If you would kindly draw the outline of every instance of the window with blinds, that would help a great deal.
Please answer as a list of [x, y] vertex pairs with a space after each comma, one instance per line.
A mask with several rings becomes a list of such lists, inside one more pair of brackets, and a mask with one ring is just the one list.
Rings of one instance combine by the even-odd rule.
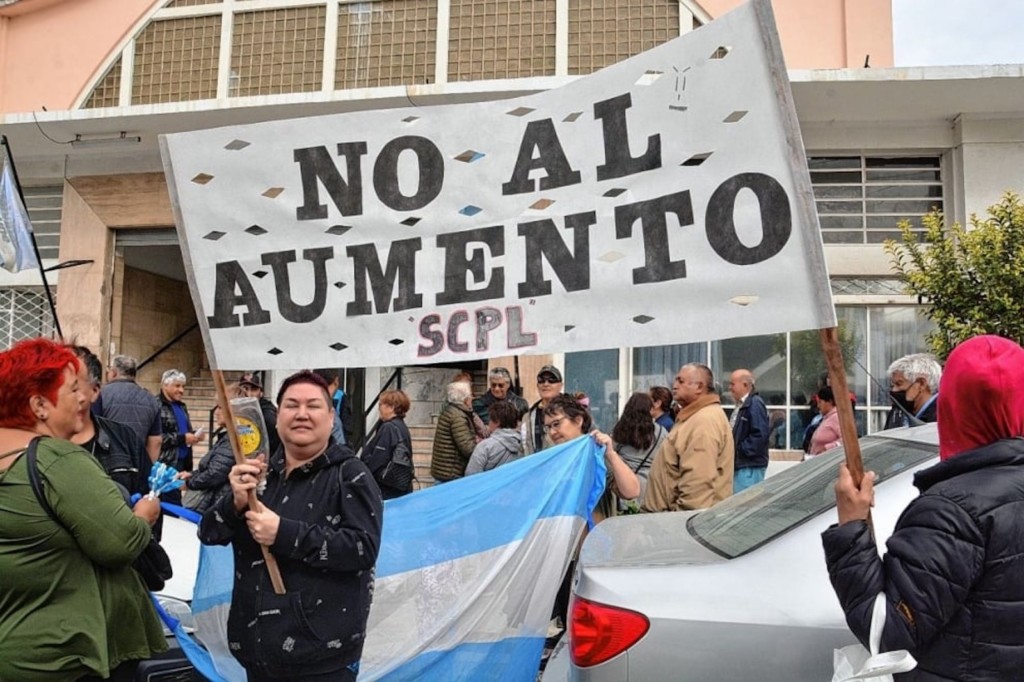
[[940, 155], [922, 156], [812, 156], [808, 160], [812, 184], [824, 242], [835, 244], [875, 244], [900, 237], [898, 226], [901, 221], [909, 221], [915, 230], [922, 230], [921, 217], [935, 209], [943, 210], [943, 191]]

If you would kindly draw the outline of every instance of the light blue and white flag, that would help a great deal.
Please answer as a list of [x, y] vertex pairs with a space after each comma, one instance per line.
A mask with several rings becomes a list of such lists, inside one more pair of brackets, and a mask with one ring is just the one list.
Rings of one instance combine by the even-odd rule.
[[[606, 471], [603, 448], [586, 436], [487, 472], [429, 488], [385, 503], [384, 532], [376, 570], [377, 578], [359, 680], [535, 680], [555, 596], [591, 513], [604, 490]], [[231, 553], [204, 547], [193, 606], [197, 635], [211, 652], [225, 680], [239, 679], [222, 659], [227, 655], [225, 630], [232, 578]]]
[[0, 266], [13, 273], [21, 270], [39, 267], [32, 239], [32, 229], [28, 214], [21, 198], [6, 144], [1, 144], [0, 149]]

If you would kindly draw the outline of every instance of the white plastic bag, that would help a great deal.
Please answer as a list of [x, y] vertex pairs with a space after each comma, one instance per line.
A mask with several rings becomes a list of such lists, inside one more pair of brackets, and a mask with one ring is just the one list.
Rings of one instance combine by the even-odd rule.
[[909, 672], [916, 667], [916, 661], [907, 650], [879, 653], [881, 637], [886, 618], [886, 600], [884, 592], [877, 595], [874, 602], [869, 637], [870, 652], [859, 644], [848, 646], [834, 650], [834, 671], [832, 682], [845, 682], [853, 680], [861, 680], [867, 682], [893, 682], [893, 674]]

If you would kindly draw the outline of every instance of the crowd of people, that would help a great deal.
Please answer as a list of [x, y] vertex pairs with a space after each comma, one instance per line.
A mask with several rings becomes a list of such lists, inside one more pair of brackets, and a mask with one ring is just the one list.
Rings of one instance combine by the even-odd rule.
[[[85, 347], [36, 338], [0, 353], [0, 571], [8, 587], [0, 595], [0, 679], [130, 679], [135, 664], [167, 647], [135, 562], [160, 531], [160, 505], [148, 495], [131, 505], [132, 493], [146, 493], [149, 469], [159, 462], [177, 468], [189, 492], [184, 501], [203, 516], [198, 534], [205, 544], [231, 544], [237, 567], [227, 632], [232, 651], [252, 680], [353, 680], [357, 677], [384, 517], [383, 501], [412, 493], [415, 477], [410, 430], [405, 421], [412, 404], [403, 390], [388, 390], [378, 396], [379, 421], [360, 450], [352, 448], [351, 418], [336, 370], [301, 371], [283, 380], [275, 403], [265, 396], [259, 373], [242, 374], [236, 393], [257, 400], [271, 443], [270, 456], [237, 463], [219, 407], [209, 450], [193, 469], [192, 448], [208, 435], [193, 427], [183, 397], [187, 377], [175, 368], [164, 372], [156, 397], [137, 384], [134, 359], [115, 356], [103, 385], [101, 361]], [[923, 670], [937, 677], [962, 678], [982, 668], [996, 678], [1010, 669], [996, 652], [1024, 644], [1011, 634], [1024, 589], [1020, 574], [1024, 545], [1013, 519], [1024, 504], [1024, 396], [1013, 371], [1024, 365], [1024, 348], [999, 337], [976, 337], [953, 352], [945, 369], [924, 353], [901, 357], [888, 370], [892, 410], [885, 424], [891, 428], [938, 420], [941, 462], [915, 478], [922, 493], [906, 511], [880, 560], [867, 521], [875, 479], [869, 472], [858, 485], [843, 466], [836, 488], [839, 523], [823, 535], [829, 571], [852, 630], [865, 640], [875, 594], [885, 593], [890, 605], [883, 644], [912, 650]], [[594, 511], [594, 522], [617, 514], [705, 509], [764, 480], [769, 461], [770, 415], [750, 369], [738, 368], [727, 379], [734, 406], [727, 413], [710, 367], [699, 362], [682, 365], [671, 384], [631, 394], [609, 434], [595, 428], [587, 396], [565, 391], [562, 370], [547, 364], [536, 374], [536, 403], [524, 401], [506, 368], [491, 368], [485, 393], [474, 398], [471, 376], [458, 375], [447, 387], [435, 430], [430, 470], [437, 485], [487, 472], [578, 438], [591, 437], [605, 459], [605, 493]], [[813, 400], [816, 417], [806, 428], [808, 458], [842, 445], [836, 394], [824, 381]], [[278, 594], [272, 562], [290, 591]]]

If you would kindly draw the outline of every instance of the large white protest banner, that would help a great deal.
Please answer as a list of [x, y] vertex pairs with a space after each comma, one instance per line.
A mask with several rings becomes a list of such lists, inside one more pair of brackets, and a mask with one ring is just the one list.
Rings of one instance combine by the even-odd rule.
[[835, 318], [804, 154], [769, 3], [756, 0], [701, 29], [557, 89], [513, 100], [341, 114], [168, 135], [160, 142], [192, 290], [213, 364], [222, 369], [415, 364], [513, 354], [653, 345], [835, 326]]

